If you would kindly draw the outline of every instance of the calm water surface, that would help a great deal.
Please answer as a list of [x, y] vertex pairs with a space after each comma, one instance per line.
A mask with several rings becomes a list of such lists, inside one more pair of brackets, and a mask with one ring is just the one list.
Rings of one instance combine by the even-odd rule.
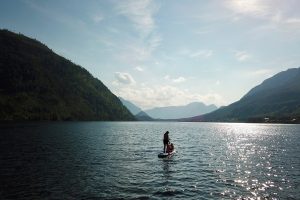
[[[0, 199], [300, 199], [300, 125], [241, 124], [209, 123], [107, 122], [64, 122], [62, 123], [33, 123], [0, 125]], [[161, 159], [156, 156], [163, 149], [162, 138], [163, 134], [166, 130], [170, 130], [170, 136], [178, 153], [170, 159]]]

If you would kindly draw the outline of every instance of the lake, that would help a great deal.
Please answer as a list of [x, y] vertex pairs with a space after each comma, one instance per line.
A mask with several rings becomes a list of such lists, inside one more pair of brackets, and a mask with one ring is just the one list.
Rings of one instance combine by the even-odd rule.
[[[0, 125], [0, 199], [264, 199], [299, 199], [300, 195], [300, 125], [256, 124], [224, 123], [186, 123], [164, 122], [43, 122], [41, 123], [24, 123], [4, 124]], [[157, 154], [163, 149], [162, 134], [168, 130], [177, 152], [173, 157], [165, 159], [158, 158]]]

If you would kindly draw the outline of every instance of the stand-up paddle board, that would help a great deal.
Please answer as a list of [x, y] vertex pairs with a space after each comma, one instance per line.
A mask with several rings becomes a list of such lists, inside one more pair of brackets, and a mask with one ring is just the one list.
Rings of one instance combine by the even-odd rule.
[[173, 156], [176, 152], [175, 150], [171, 151], [173, 152], [167, 153], [162, 152], [158, 154], [158, 157], [161, 158], [169, 158]]

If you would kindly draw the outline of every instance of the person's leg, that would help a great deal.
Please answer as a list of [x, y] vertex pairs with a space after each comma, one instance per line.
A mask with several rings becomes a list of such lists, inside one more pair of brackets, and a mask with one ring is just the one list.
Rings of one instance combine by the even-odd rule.
[[168, 143], [164, 142], [164, 151], [162, 152], [166, 153], [166, 150], [167, 144]]

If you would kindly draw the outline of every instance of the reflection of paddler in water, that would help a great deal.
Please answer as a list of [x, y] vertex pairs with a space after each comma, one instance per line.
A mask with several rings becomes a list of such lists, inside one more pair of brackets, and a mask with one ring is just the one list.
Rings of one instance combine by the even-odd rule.
[[168, 186], [169, 185], [169, 181], [172, 177], [172, 164], [173, 166], [172, 160], [168, 159], [163, 159], [161, 160], [162, 162], [161, 161], [162, 171], [163, 169], [162, 173], [163, 177], [165, 182], [164, 181], [165, 186]]
[[164, 177], [166, 182], [164, 183], [167, 184], [168, 184], [169, 180], [172, 176], [170, 167], [172, 166], [172, 162], [171, 164], [170, 160], [166, 159], [168, 160], [162, 159], [162, 165], [163, 173], [163, 177]]

